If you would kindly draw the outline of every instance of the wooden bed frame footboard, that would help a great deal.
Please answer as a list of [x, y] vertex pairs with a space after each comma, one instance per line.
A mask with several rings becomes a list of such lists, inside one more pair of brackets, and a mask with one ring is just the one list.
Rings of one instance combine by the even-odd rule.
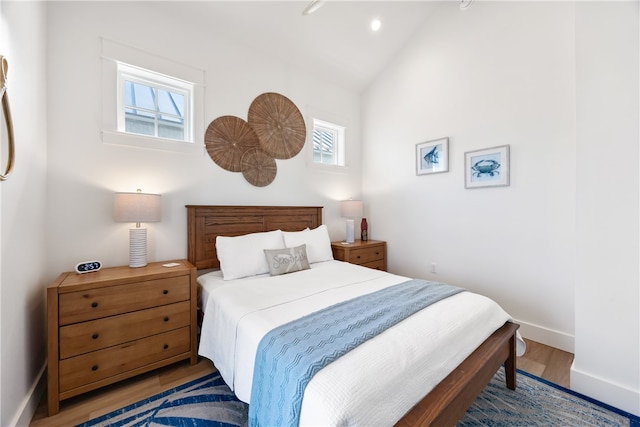
[[[506, 386], [514, 391], [516, 387], [516, 332], [520, 325], [507, 321], [502, 327], [497, 330], [426, 396], [407, 413], [395, 426], [401, 427], [418, 426], [454, 426], [489, 382], [499, 368], [504, 364], [506, 376]], [[199, 269], [220, 268], [215, 249], [216, 236], [234, 236], [251, 233], [276, 230], [293, 231], [301, 230], [307, 227], [314, 228], [322, 224], [322, 207], [260, 206], [212, 206], [188, 205], [188, 260]]]
[[506, 384], [509, 389], [516, 390], [516, 332], [519, 327], [516, 323], [507, 322], [486, 340], [452, 372], [396, 424], [398, 427], [421, 426], [454, 426], [467, 410], [489, 382], [499, 368], [504, 364], [506, 377]]

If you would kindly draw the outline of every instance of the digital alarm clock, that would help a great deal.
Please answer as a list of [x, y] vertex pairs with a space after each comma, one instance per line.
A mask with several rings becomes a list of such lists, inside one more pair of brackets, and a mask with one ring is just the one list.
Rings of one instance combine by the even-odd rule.
[[101, 266], [101, 262], [96, 260], [92, 261], [90, 261], [78, 263], [75, 268], [76, 272], [80, 274], [97, 271], [100, 270]]

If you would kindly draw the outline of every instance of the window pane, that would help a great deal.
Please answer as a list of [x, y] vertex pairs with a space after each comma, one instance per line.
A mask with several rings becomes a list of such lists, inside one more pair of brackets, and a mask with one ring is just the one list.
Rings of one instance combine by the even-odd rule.
[[189, 103], [193, 93], [193, 86], [166, 76], [157, 75], [151, 71], [139, 69], [119, 63], [119, 82], [124, 86], [117, 86], [123, 90], [118, 107], [118, 129], [126, 132], [184, 141], [191, 141], [192, 135]]
[[[181, 94], [157, 88], [158, 100], [157, 110], [154, 99], [156, 88], [136, 82], [126, 81], [125, 86], [125, 121], [125, 132], [155, 136], [155, 120], [158, 120], [157, 136], [171, 139], [184, 140], [184, 121], [183, 116], [185, 96]], [[156, 115], [155, 111], [166, 114]]]
[[178, 93], [167, 91], [168, 90], [158, 89], [158, 108], [160, 112], [178, 116], [182, 117], [184, 113], [184, 95]]
[[158, 123], [158, 136], [171, 139], [184, 140], [184, 126], [182, 121], [177, 122], [160, 119]]
[[154, 116], [147, 114], [135, 114], [140, 110], [125, 109], [125, 130], [126, 132], [153, 136], [155, 134], [154, 127], [155, 129]]
[[154, 88], [149, 86], [134, 82], [126, 81], [125, 88], [126, 92], [125, 97], [127, 106], [138, 107], [150, 110], [155, 110], [155, 97]]
[[335, 133], [327, 130], [317, 128], [313, 130], [313, 141], [314, 161], [326, 164], [336, 164], [335, 141]]
[[133, 94], [133, 83], [129, 81], [125, 81], [125, 105], [129, 105], [130, 106], [134, 105]]

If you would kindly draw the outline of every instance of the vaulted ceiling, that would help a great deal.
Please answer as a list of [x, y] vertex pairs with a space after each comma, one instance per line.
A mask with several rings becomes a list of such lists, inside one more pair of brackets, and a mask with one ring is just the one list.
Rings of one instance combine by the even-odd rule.
[[[196, 24], [205, 26], [215, 33], [267, 54], [301, 69], [321, 76], [325, 79], [358, 92], [366, 88], [438, 6], [438, 1], [352, 1], [328, 0], [318, 10], [305, 17], [302, 13], [311, 0], [267, 1], [209, 1], [190, 2], [160, 2], [158, 6], [178, 15], [187, 16]], [[376, 32], [371, 31], [370, 24], [375, 17], [381, 21], [381, 29]]]

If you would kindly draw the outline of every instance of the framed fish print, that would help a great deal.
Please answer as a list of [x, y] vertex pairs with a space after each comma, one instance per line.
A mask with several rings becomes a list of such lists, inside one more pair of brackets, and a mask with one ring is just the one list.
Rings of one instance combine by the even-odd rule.
[[416, 144], [416, 175], [422, 175], [449, 171], [448, 158], [448, 137], [438, 139]]
[[505, 145], [473, 151], [465, 152], [465, 188], [469, 189], [473, 188], [503, 186], [508, 186], [510, 177], [509, 145]]

